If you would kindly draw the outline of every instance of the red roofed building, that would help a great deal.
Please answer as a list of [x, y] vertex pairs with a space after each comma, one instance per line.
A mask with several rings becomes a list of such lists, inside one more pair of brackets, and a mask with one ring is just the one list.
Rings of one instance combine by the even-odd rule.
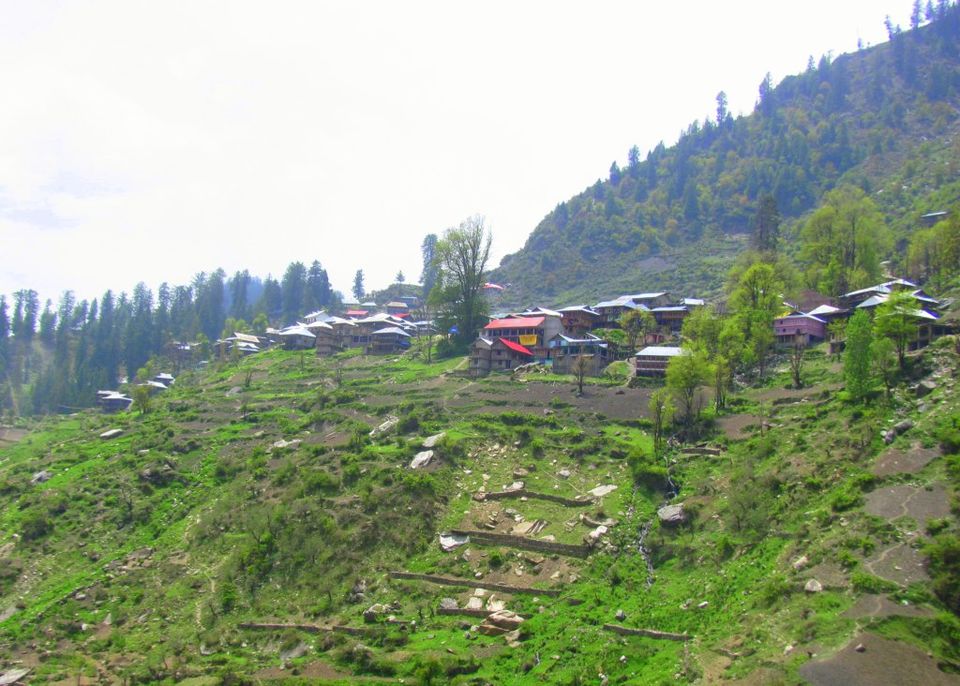
[[470, 364], [471, 373], [475, 376], [484, 376], [492, 371], [509, 371], [523, 364], [533, 361], [534, 354], [524, 346], [508, 339], [498, 338], [492, 340], [480, 337], [471, 345]]
[[493, 320], [482, 330], [481, 335], [490, 339], [497, 338], [520, 344], [537, 360], [546, 360], [549, 356], [548, 341], [563, 330], [561, 316], [538, 315], [536, 316], [512, 316]]

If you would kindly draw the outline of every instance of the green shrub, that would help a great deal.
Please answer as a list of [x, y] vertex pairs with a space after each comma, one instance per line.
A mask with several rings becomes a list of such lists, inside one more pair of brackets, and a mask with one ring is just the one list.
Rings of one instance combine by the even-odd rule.
[[929, 563], [929, 569], [933, 582], [933, 591], [944, 604], [955, 614], [960, 614], [960, 538], [952, 534], [940, 534], [925, 550]]
[[53, 524], [45, 513], [33, 511], [26, 514], [22, 520], [20, 533], [23, 540], [27, 541], [31, 541], [39, 539], [50, 533], [53, 529]]
[[864, 572], [853, 572], [851, 575], [851, 584], [854, 590], [863, 593], [883, 594], [896, 592], [900, 589], [897, 584]]

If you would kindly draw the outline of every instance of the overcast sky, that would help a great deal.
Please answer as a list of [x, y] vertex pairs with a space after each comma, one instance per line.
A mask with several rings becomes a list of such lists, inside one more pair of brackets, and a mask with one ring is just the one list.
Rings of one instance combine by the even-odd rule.
[[766, 71], [777, 81], [806, 67], [808, 56], [837, 55], [885, 40], [884, 17], [906, 26], [910, 0], [867, 0], [628, 2], [441, 2], [385, 1], [57, 2], [0, 0], [0, 294], [30, 287], [55, 300], [68, 287], [82, 297], [97, 297], [107, 288], [130, 291], [136, 282], [184, 284], [197, 272], [222, 268], [280, 277], [290, 261], [320, 259], [337, 288], [348, 294], [357, 268], [365, 270], [367, 290], [386, 286], [400, 269], [411, 282], [420, 278], [420, 241], [475, 214], [484, 215], [494, 237], [495, 261], [518, 249], [546, 212], [606, 174], [613, 159], [625, 165], [627, 150], [636, 143], [644, 154], [661, 140], [670, 145], [692, 120], [714, 115], [716, 93], [726, 91], [732, 113], [750, 113]]

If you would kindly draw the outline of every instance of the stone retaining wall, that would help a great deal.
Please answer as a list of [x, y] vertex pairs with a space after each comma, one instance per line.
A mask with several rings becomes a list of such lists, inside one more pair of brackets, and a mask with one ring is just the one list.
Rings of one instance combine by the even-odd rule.
[[639, 628], [634, 629], [613, 624], [604, 624], [602, 629], [623, 635], [633, 635], [662, 640], [683, 641], [691, 641], [693, 637], [687, 634], [682, 634]]
[[479, 581], [475, 580], [399, 571], [390, 571], [389, 576], [393, 579], [416, 580], [442, 585], [472, 588], [478, 588], [512, 594], [527, 594], [551, 597], [559, 597], [560, 591], [556, 589], [539, 589], [530, 587], [514, 586], [505, 584]]
[[471, 542], [481, 544], [496, 545], [574, 557], [585, 558], [589, 555], [592, 549], [587, 545], [566, 544], [540, 540], [519, 536], [489, 532], [468, 530], [451, 530], [452, 534], [470, 537]]
[[545, 500], [569, 507], [581, 507], [591, 505], [595, 502], [593, 499], [573, 499], [551, 494], [534, 492], [526, 489], [511, 490], [478, 494], [473, 497], [478, 500], [500, 500], [524, 497]]

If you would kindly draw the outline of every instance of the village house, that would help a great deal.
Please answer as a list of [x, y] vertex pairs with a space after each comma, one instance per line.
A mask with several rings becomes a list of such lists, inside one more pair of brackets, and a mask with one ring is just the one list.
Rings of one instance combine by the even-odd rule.
[[586, 376], [599, 376], [612, 359], [608, 344], [598, 337], [588, 334], [579, 338], [560, 333], [550, 339], [548, 345], [550, 351], [552, 368], [555, 373], [564, 374], [573, 373], [573, 367], [578, 357], [584, 357], [586, 362]]
[[665, 376], [667, 367], [672, 358], [682, 354], [682, 349], [678, 347], [660, 346], [648, 346], [636, 353], [634, 362], [635, 368], [635, 374], [638, 376]]
[[163, 372], [165, 373], [159, 373], [154, 376], [152, 380], [163, 384], [169, 388], [175, 382], [175, 378], [173, 375]]
[[563, 308], [559, 310], [564, 331], [575, 336], [581, 336], [597, 327], [603, 319], [600, 313], [584, 305]]
[[315, 348], [318, 355], [330, 355], [340, 351], [342, 347], [333, 326], [329, 323], [325, 321], [315, 321], [305, 325], [306, 329], [315, 335]]
[[690, 307], [682, 305], [671, 305], [652, 308], [650, 311], [659, 327], [674, 333], [681, 330], [683, 322], [690, 313]]
[[[883, 283], [843, 294], [840, 299], [844, 308], [851, 310], [862, 305], [866, 308], [874, 307], [883, 302], [891, 293], [906, 290], [915, 291], [918, 287], [915, 283], [898, 278]], [[864, 304], [869, 300], [869, 304]]]
[[777, 345], [794, 345], [799, 344], [806, 346], [825, 340], [827, 333], [825, 320], [818, 317], [800, 312], [793, 312], [785, 316], [774, 319], [773, 326]]
[[519, 366], [533, 361], [533, 352], [524, 346], [511, 340], [500, 338], [491, 339], [480, 337], [471, 345], [470, 366], [471, 374], [475, 376], [483, 376], [491, 372], [509, 371]]
[[410, 334], [400, 327], [394, 326], [384, 328], [371, 333], [369, 337], [369, 341], [366, 347], [366, 354], [390, 354], [403, 352], [410, 347]]
[[316, 337], [313, 333], [303, 326], [292, 326], [280, 331], [280, 337], [285, 349], [290, 350], [307, 350], [315, 347]]
[[535, 316], [516, 316], [512, 315], [499, 319], [495, 319], [485, 326], [481, 335], [490, 338], [501, 338], [518, 344], [537, 359], [545, 362], [549, 357], [548, 341], [562, 331], [562, 318], [557, 316], [540, 315]]
[[402, 318], [409, 316], [409, 308], [406, 302], [399, 301], [392, 301], [385, 304], [387, 314], [398, 316]]
[[133, 403], [133, 399], [117, 391], [107, 390], [101, 390], [97, 392], [97, 402], [105, 413], [113, 413], [128, 410]]

